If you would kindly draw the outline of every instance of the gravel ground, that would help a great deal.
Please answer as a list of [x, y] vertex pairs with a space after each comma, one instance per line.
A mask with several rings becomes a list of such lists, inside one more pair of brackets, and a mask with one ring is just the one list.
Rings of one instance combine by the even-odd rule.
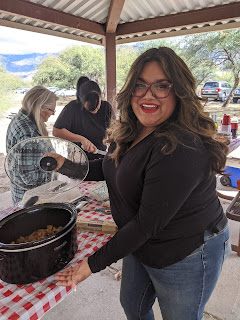
[[9, 179], [6, 174], [4, 168], [4, 162], [5, 158], [4, 154], [1, 153], [0, 156], [0, 194], [10, 190], [10, 184]]
[[7, 128], [11, 120], [12, 119], [7, 118], [7, 117], [9, 113], [14, 111], [9, 111], [8, 113], [1, 115], [0, 116], [0, 130], [1, 134], [0, 145], [0, 193], [3, 193], [10, 190], [10, 183], [9, 179], [6, 174], [4, 167], [4, 163], [6, 154], [5, 140]]

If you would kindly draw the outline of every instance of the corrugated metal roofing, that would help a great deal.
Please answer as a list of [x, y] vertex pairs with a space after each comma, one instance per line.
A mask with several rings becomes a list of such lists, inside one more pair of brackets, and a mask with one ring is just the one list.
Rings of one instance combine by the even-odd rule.
[[[197, 10], [233, 3], [239, 3], [239, 11], [238, 16], [233, 19], [219, 21], [203, 24], [194, 24], [177, 28], [166, 28], [137, 33], [121, 35], [117, 34], [116, 39], [118, 43], [137, 41], [138, 39], [145, 40], [152, 38], [157, 38], [174, 36], [184, 34], [213, 31], [222, 28], [235, 28], [240, 27], [240, 1], [228, 0], [139, 0], [125, 0], [120, 16], [119, 23], [119, 28], [124, 24], [131, 22], [141, 21], [147, 19], [179, 14], [193, 10]], [[3, 11], [0, 3], [0, 25], [3, 25], [37, 32], [41, 32], [93, 43], [98, 44], [103, 44], [104, 40], [104, 33], [102, 34], [91, 32], [87, 32], [81, 29], [62, 25], [61, 24], [44, 21], [24, 16], [24, 14], [16, 14]], [[15, 0], [27, 6], [31, 2], [36, 4], [78, 17], [97, 23], [104, 27], [107, 22], [111, 0], [31, 0], [21, 1]]]

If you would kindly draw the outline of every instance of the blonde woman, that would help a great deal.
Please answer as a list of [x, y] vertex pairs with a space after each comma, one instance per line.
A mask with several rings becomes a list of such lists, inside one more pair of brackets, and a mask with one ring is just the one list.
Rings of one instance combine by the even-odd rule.
[[[16, 144], [21, 141], [31, 138], [41, 136], [48, 136], [48, 134], [45, 122], [47, 122], [50, 116], [54, 115], [56, 106], [57, 96], [52, 92], [43, 86], [38, 85], [29, 90], [25, 95], [22, 103], [22, 107], [10, 123], [7, 131], [6, 140], [6, 148], [7, 152]], [[14, 184], [11, 184], [12, 199], [14, 203], [21, 201], [26, 190], [19, 187]], [[22, 185], [28, 174], [27, 169], [23, 172], [16, 172], [14, 178], [15, 182]], [[36, 160], [37, 154], [36, 150], [28, 150], [26, 159], [28, 166], [35, 157]], [[42, 178], [45, 182], [45, 173], [41, 172], [35, 178], [31, 177], [34, 183], [36, 178], [40, 184]], [[14, 171], [18, 171], [17, 167]], [[21, 161], [24, 161], [23, 157]], [[23, 151], [22, 158], [24, 155]]]

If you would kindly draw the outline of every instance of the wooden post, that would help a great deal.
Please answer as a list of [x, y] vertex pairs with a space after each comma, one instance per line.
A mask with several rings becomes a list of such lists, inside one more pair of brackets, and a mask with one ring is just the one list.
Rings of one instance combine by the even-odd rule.
[[116, 103], [115, 99], [116, 95], [116, 34], [114, 33], [106, 33], [105, 46], [105, 55], [106, 75], [106, 84], [107, 100], [112, 106], [115, 112], [116, 110]]

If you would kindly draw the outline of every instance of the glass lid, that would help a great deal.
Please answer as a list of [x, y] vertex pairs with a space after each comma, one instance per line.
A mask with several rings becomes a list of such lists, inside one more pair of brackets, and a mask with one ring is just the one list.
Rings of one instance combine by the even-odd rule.
[[[88, 159], [84, 151], [80, 147], [69, 141], [60, 138], [52, 137], [43, 137], [41, 136], [21, 141], [9, 150], [4, 163], [6, 173], [13, 184], [25, 190], [35, 189], [34, 190], [35, 195], [53, 195], [60, 192], [64, 192], [76, 187], [79, 183], [85, 179], [89, 169], [89, 164]], [[54, 171], [56, 167], [56, 160], [51, 157], [45, 157], [42, 156], [47, 153], [55, 153], [59, 154], [73, 162], [82, 164], [81, 176], [77, 179], [73, 179]]]

